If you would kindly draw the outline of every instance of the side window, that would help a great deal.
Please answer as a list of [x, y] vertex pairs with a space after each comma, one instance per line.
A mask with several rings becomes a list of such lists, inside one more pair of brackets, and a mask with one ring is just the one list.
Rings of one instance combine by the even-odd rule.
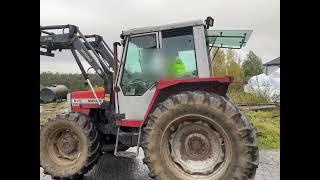
[[156, 34], [152, 34], [150, 35], [146, 35], [134, 37], [131, 37], [129, 40], [126, 57], [124, 69], [121, 82], [121, 85], [124, 95], [142, 95], [153, 83], [153, 81], [149, 79], [146, 73], [148, 69], [148, 62], [153, 52], [157, 49], [157, 45]]
[[163, 51], [168, 62], [169, 67], [168, 68], [168, 73], [172, 76], [176, 78], [198, 77], [196, 61], [195, 54], [194, 41], [192, 27], [184, 28], [176, 29], [172, 30], [162, 31], [162, 37]]

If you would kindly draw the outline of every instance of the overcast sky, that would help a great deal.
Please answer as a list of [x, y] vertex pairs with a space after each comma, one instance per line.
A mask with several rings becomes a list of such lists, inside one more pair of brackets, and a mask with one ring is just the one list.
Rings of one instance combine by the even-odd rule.
[[[113, 42], [120, 40], [121, 31], [133, 28], [140, 27], [172, 23], [199, 19], [203, 20], [208, 16], [212, 16], [215, 20], [214, 28], [219, 29], [252, 29], [253, 32], [247, 46], [239, 52], [242, 58], [249, 50], [253, 50], [265, 62], [269, 61], [280, 56], [280, 0], [115, 0], [111, 1], [103, 0], [40, 0], [40, 25], [76, 24], [83, 34], [98, 34], [103, 36], [107, 43], [111, 46]], [[59, 72], [80, 72], [70, 51], [57, 53], [55, 58], [40, 56], [40, 72], [46, 71]]]

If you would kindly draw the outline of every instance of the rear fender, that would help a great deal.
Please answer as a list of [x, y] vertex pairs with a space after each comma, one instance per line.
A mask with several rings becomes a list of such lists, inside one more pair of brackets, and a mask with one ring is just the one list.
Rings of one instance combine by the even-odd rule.
[[144, 117], [143, 123], [140, 124], [143, 125], [147, 123], [147, 120], [149, 115], [155, 108], [158, 103], [162, 102], [167, 98], [172, 95], [177, 94], [184, 91], [204, 91], [214, 93], [222, 96], [226, 96], [226, 95], [229, 85], [232, 81], [233, 80], [229, 77], [222, 77], [218, 78], [202, 78], [186, 79], [182, 79], [166, 81], [159, 81], [157, 88], [149, 106], [149, 107]]

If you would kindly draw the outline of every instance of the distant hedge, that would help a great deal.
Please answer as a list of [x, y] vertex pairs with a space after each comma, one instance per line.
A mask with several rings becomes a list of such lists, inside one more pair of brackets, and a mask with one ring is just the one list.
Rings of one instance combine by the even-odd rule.
[[[44, 87], [61, 84], [67, 86], [70, 91], [75, 91], [84, 90], [86, 89], [85, 85], [85, 81], [82, 75], [80, 74], [65, 74], [48, 72], [44, 72], [40, 74], [40, 89], [42, 89]], [[101, 78], [96, 74], [89, 74], [89, 77], [91, 82], [93, 86], [103, 87], [103, 82]]]

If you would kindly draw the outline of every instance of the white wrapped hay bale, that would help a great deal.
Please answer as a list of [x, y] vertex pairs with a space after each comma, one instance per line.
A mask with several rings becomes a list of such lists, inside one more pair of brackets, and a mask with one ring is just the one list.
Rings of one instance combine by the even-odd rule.
[[244, 91], [248, 93], [256, 93], [261, 94], [268, 97], [271, 102], [280, 102], [280, 68], [277, 70], [269, 75], [264, 74], [260, 74], [256, 76], [251, 77], [248, 82], [249, 83], [244, 86]]

